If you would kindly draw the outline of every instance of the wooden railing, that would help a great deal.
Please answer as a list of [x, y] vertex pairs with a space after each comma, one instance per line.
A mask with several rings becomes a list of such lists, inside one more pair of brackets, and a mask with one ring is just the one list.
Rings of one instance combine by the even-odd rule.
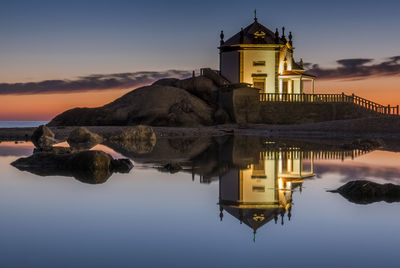
[[341, 159], [350, 158], [354, 159], [355, 158], [361, 156], [370, 152], [372, 150], [363, 150], [359, 149], [347, 150], [313, 150], [301, 151], [297, 149], [285, 149], [284, 151], [270, 150], [265, 151], [260, 153], [260, 159], [265, 160], [265, 159], [269, 160], [278, 158], [280, 152], [282, 159]]
[[260, 93], [260, 102], [302, 102], [325, 103], [352, 103], [356, 105], [364, 108], [370, 111], [376, 112], [381, 114], [394, 115], [399, 115], [399, 105], [395, 106], [385, 106], [355, 95], [338, 94], [299, 94], [277, 93]]

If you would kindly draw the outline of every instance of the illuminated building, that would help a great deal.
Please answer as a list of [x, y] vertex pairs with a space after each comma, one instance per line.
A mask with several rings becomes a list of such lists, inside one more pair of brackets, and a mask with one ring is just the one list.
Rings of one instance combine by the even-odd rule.
[[299, 94], [303, 93], [303, 85], [304, 80], [310, 80], [312, 83], [312, 91], [314, 94], [314, 76], [305, 73], [302, 60], [297, 63], [294, 59], [293, 37], [291, 31], [286, 38], [285, 31], [284, 26], [280, 34], [277, 28], [275, 33], [259, 23], [255, 14], [253, 23], [242, 29], [230, 38], [224, 41], [224, 34], [221, 30], [220, 39], [220, 74], [232, 83], [246, 83], [260, 89], [262, 93], [276, 93]]

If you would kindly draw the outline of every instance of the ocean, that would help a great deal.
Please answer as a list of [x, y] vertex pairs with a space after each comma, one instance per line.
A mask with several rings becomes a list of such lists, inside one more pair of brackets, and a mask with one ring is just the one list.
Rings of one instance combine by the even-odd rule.
[[0, 128], [6, 128], [25, 127], [36, 127], [40, 125], [46, 124], [49, 122], [47, 121], [0, 121]]

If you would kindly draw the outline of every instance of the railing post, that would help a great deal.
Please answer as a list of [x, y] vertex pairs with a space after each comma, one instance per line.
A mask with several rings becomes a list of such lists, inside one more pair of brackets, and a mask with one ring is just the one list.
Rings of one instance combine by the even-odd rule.
[[397, 115], [399, 115], [399, 105], [397, 105], [396, 109], [397, 107]]
[[388, 114], [391, 114], [391, 108], [389, 103], [388, 108], [388, 112], [389, 110]]

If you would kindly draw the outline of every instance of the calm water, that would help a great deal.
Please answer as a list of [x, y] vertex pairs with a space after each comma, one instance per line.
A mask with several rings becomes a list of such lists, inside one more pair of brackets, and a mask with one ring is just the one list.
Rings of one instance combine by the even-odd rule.
[[6, 128], [25, 127], [36, 127], [40, 125], [46, 124], [49, 122], [47, 121], [0, 121], [0, 128]]
[[[343, 151], [333, 148], [320, 149], [312, 145], [287, 144], [284, 149], [272, 142], [255, 142], [250, 139], [236, 138], [222, 141], [176, 140], [159, 140], [154, 148], [134, 148], [126, 146], [95, 146], [117, 157], [128, 156], [136, 163], [130, 174], [114, 174], [103, 184], [83, 183], [71, 177], [55, 176], [40, 176], [14, 168], [10, 163], [18, 158], [30, 155], [34, 147], [29, 143], [0, 142], [0, 213], [1, 267], [398, 267], [400, 240], [399, 234], [400, 204], [382, 202], [365, 205], [351, 203], [338, 194], [328, 193], [327, 189], [334, 189], [353, 179], [367, 179], [400, 184], [400, 154], [380, 151], [367, 152]], [[179, 163], [183, 170], [172, 174], [161, 168], [165, 163]]]

